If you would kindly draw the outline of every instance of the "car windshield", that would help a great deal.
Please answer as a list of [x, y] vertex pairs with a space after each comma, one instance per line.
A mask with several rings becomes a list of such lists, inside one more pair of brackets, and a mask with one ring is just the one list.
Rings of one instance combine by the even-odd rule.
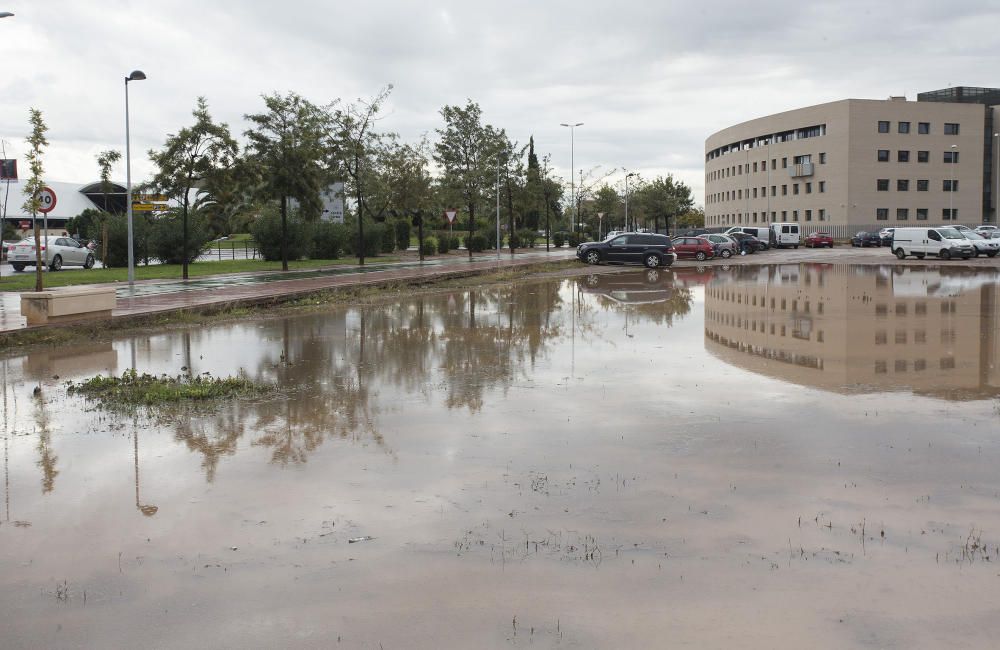
[[955, 239], [960, 240], [966, 238], [957, 229], [949, 227], [939, 228], [938, 231], [944, 238], [951, 239]]
[[967, 238], [971, 240], [983, 240], [984, 238], [979, 234], [973, 231], [963, 231], [962, 234]]

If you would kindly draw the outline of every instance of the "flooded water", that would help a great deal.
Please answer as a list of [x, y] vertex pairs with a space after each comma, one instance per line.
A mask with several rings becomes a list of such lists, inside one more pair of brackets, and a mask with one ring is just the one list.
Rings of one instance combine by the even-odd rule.
[[[4, 500], [0, 523], [0, 635], [3, 647], [499, 647], [994, 648], [1000, 629], [996, 598], [1000, 593], [1000, 290], [992, 270], [793, 265], [629, 272], [415, 296], [391, 304], [172, 331], [2, 358]], [[155, 373], [245, 374], [284, 387], [279, 397], [223, 404], [212, 411], [114, 416], [66, 392], [65, 381], [131, 369]]]

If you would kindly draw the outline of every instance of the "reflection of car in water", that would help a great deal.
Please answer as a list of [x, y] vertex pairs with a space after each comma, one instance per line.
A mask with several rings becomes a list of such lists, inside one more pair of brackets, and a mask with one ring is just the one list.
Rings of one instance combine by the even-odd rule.
[[666, 302], [673, 296], [673, 273], [652, 269], [642, 272], [606, 274], [594, 274], [578, 279], [578, 283], [584, 293], [604, 296], [619, 304], [648, 304]]

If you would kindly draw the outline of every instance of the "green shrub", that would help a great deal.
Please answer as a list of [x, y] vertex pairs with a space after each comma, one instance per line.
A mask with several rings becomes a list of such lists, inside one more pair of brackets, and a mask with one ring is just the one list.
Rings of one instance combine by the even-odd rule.
[[492, 250], [496, 248], [497, 242], [497, 237], [496, 232], [494, 228], [490, 228], [486, 230], [484, 235], [486, 243], [486, 249]]
[[[101, 257], [101, 245], [94, 251], [96, 256], [106, 268], [127, 268], [128, 254], [128, 236], [127, 217], [123, 215], [113, 215], [108, 220], [108, 250], [106, 259]], [[149, 223], [144, 215], [135, 214], [133, 218], [133, 250], [136, 263], [147, 260], [151, 257], [149, 249]]]
[[182, 264], [186, 258], [187, 263], [192, 263], [201, 253], [212, 238], [207, 226], [206, 220], [198, 213], [191, 212], [188, 216], [188, 239], [186, 251], [183, 239], [183, 222], [181, 214], [177, 210], [155, 218], [151, 226], [149, 240], [149, 246], [151, 255], [162, 262], [168, 264]]
[[582, 237], [580, 233], [576, 232], [572, 232], [567, 234], [567, 240], [571, 248], [577, 247], [582, 241]]
[[408, 249], [410, 245], [411, 229], [410, 221], [403, 219], [399, 219], [394, 222], [393, 227], [395, 232], [396, 242], [396, 247], [400, 250], [404, 251]]
[[562, 247], [566, 242], [567, 237], [567, 233], [560, 231], [552, 233], [552, 242], [553, 246], [558, 247]]
[[[281, 218], [277, 211], [269, 211], [258, 216], [251, 225], [250, 231], [264, 260], [273, 261], [281, 259]], [[287, 219], [287, 256], [289, 260], [295, 260], [310, 256], [312, 252], [313, 239], [312, 226], [293, 215], [289, 215]]]
[[[384, 234], [386, 228], [384, 224], [378, 224], [370, 222], [366, 220], [364, 224], [364, 252], [366, 257], [377, 257], [382, 250]], [[348, 226], [349, 237], [347, 239], [345, 250], [355, 257], [358, 253], [358, 231], [356, 222]]]
[[433, 236], [428, 236], [423, 240], [422, 251], [425, 256], [432, 256], [436, 254], [438, 250], [438, 245], [439, 243], [437, 238]]
[[481, 234], [477, 233], [466, 239], [467, 248], [473, 252], [482, 252], [487, 249], [487, 237]]
[[347, 227], [343, 224], [327, 222], [320, 222], [314, 226], [314, 237], [313, 258], [318, 259], [338, 259], [343, 255], [349, 233]]
[[434, 238], [437, 240], [437, 253], [442, 254], [448, 253], [449, 249], [449, 238], [445, 235], [440, 235]]
[[448, 239], [449, 239], [449, 250], [456, 250], [461, 246], [461, 241], [459, 237], [455, 235], [451, 235]]
[[517, 231], [519, 242], [519, 247], [523, 247], [534, 248], [537, 234], [533, 229], [522, 229]]

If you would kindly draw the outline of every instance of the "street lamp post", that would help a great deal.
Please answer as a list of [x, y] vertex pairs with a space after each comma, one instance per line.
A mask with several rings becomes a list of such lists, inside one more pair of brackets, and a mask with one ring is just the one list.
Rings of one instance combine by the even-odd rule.
[[630, 230], [629, 229], [628, 208], [629, 191], [628, 186], [628, 179], [631, 177], [636, 176], [636, 173], [628, 173], [625, 178], [625, 221], [624, 226], [626, 231]]
[[141, 70], [134, 70], [125, 79], [125, 100], [126, 152], [127, 198], [127, 222], [128, 280], [129, 288], [132, 289], [134, 282], [134, 260], [132, 191], [130, 169], [130, 143], [128, 85], [129, 81], [146, 80], [146, 76]]
[[994, 195], [994, 223], [1000, 223], [1000, 165], [1000, 139], [1000, 133], [994, 133], [994, 137], [997, 142], [997, 155], [994, 157], [993, 164], [996, 174], [997, 180], [996, 185], [997, 189]]
[[954, 187], [954, 165], [956, 164], [955, 157], [957, 147], [956, 143], [951, 145], [952, 154], [950, 172], [949, 201], [949, 219], [956, 222], [953, 206], [953, 197], [955, 192]]
[[575, 232], [576, 224], [578, 220], [578, 207], [575, 198], [575, 178], [574, 174], [575, 164], [575, 128], [584, 124], [581, 122], [579, 123], [560, 123], [561, 126], [570, 128], [571, 132], [571, 199], [573, 207], [572, 214], [573, 223], [571, 225], [571, 232]]

